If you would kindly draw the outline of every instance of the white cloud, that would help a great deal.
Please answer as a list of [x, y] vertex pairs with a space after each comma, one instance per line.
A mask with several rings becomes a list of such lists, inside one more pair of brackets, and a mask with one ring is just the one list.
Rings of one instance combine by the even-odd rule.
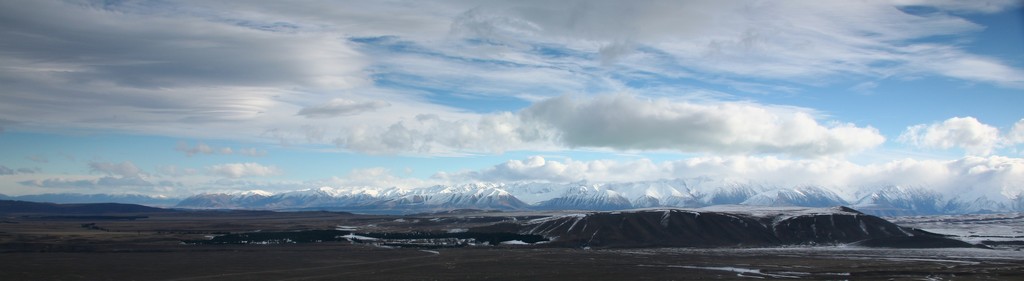
[[382, 101], [357, 101], [341, 98], [337, 98], [329, 101], [324, 104], [314, 106], [310, 106], [302, 109], [296, 114], [310, 118], [328, 118], [358, 114], [364, 112], [370, 111], [389, 106], [389, 103]]
[[951, 77], [971, 81], [988, 82], [1010, 87], [1024, 88], [1024, 71], [1013, 67], [993, 58], [970, 54], [954, 48], [941, 46], [929, 46], [913, 51], [931, 54], [925, 58], [921, 58], [912, 65], [926, 72], [934, 72]]
[[700, 103], [666, 100], [642, 101], [627, 94], [598, 96], [591, 98], [564, 96], [539, 101], [516, 113], [505, 112], [460, 119], [448, 119], [433, 115], [419, 115], [412, 121], [402, 121], [386, 126], [361, 126], [346, 131], [333, 142], [343, 149], [368, 153], [389, 154], [455, 154], [469, 152], [499, 153], [510, 150], [547, 150], [578, 147], [607, 148], [617, 150], [673, 150], [685, 152], [779, 154], [807, 157], [848, 154], [872, 148], [884, 142], [885, 138], [873, 127], [858, 127], [854, 124], [833, 122], [821, 124], [805, 109], [764, 105], [747, 102], [716, 102]]
[[1006, 139], [1011, 145], [1013, 144], [1024, 143], [1024, 118], [1015, 123], [1007, 134]]
[[571, 147], [602, 147], [626, 150], [655, 150], [670, 149], [688, 152], [737, 153], [776, 153], [806, 156], [815, 156], [851, 153], [874, 147], [885, 141], [875, 128], [836, 123], [828, 125], [819, 124], [809, 113], [789, 108], [777, 108], [751, 103], [724, 102], [712, 104], [701, 104], [664, 100], [642, 101], [628, 95], [616, 95], [582, 99], [564, 96], [539, 102], [524, 110], [521, 115], [526, 122], [535, 122], [555, 128], [562, 143]]
[[973, 117], [953, 117], [942, 122], [928, 125], [922, 124], [908, 127], [899, 137], [899, 141], [921, 147], [947, 149], [954, 148], [962, 148], [970, 155], [989, 155], [1000, 142], [999, 129], [982, 123]]
[[213, 165], [207, 168], [208, 172], [212, 174], [228, 178], [257, 177], [261, 177], [274, 176], [282, 174], [281, 170], [274, 166], [266, 166], [256, 163], [234, 163]]

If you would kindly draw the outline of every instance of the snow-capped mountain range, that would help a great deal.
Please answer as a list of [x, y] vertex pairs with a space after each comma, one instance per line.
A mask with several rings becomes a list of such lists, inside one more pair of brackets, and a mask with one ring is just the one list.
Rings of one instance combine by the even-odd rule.
[[916, 215], [1015, 212], [1024, 211], [1024, 198], [972, 198], [964, 196], [949, 198], [924, 188], [895, 186], [882, 187], [855, 195], [842, 196], [839, 192], [822, 187], [810, 186], [784, 187], [716, 182], [699, 179], [669, 180], [620, 183], [596, 183], [578, 182], [565, 184], [553, 183], [479, 183], [459, 185], [440, 185], [416, 189], [386, 188], [337, 188], [325, 187], [278, 193], [259, 191], [199, 194], [182, 200], [176, 207], [190, 208], [270, 209], [277, 210], [320, 209], [400, 213], [469, 208], [476, 209], [521, 210], [615, 210], [656, 207], [679, 207], [692, 208], [719, 205], [826, 207], [844, 205], [875, 215]]
[[590, 183], [586, 182], [562, 183], [477, 183], [457, 185], [439, 185], [415, 189], [362, 187], [358, 188], [341, 188], [323, 187], [275, 193], [258, 190], [218, 193], [205, 193], [183, 198], [152, 197], [141, 195], [78, 194], [52, 194], [13, 196], [0, 195], [0, 199], [60, 203], [91, 203], [112, 202], [176, 208], [290, 210], [319, 209], [361, 212], [402, 213], [463, 209], [530, 210], [616, 210], [640, 208], [671, 207], [693, 208], [721, 205], [824, 207], [837, 206], [849, 206], [866, 213], [885, 216], [1024, 212], [1024, 196], [991, 198], [983, 195], [973, 196], [968, 193], [950, 196], [920, 187], [892, 186], [864, 189], [852, 194], [836, 189], [814, 186], [783, 187], [712, 180], [707, 178], [668, 180], [616, 183]]

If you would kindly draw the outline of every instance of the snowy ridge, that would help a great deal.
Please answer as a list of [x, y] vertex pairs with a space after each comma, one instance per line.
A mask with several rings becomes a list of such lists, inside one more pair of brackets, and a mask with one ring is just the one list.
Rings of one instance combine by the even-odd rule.
[[540, 209], [569, 209], [592, 210], [615, 210], [632, 208], [632, 203], [618, 192], [598, 185], [589, 185], [581, 184], [575, 187], [567, 189], [561, 196], [538, 203], [536, 207]]
[[589, 183], [584, 181], [565, 184], [547, 183], [475, 183], [459, 185], [438, 185], [414, 189], [361, 187], [357, 188], [322, 187], [271, 194], [260, 190], [240, 192], [199, 194], [182, 200], [177, 206], [184, 208], [294, 209], [323, 208], [345, 210], [369, 210], [405, 212], [451, 209], [546, 210], [617, 210], [641, 208], [674, 207], [696, 208], [721, 205], [740, 205], [770, 207], [827, 207], [847, 205], [869, 214], [889, 216], [894, 215], [912, 215], [989, 213], [1019, 211], [1024, 207], [1024, 198], [1005, 198], [971, 197], [966, 194], [952, 198], [945, 198], [942, 194], [919, 187], [887, 186], [859, 193], [852, 199], [843, 197], [834, 189], [817, 186], [780, 187], [696, 179], [616, 183]]

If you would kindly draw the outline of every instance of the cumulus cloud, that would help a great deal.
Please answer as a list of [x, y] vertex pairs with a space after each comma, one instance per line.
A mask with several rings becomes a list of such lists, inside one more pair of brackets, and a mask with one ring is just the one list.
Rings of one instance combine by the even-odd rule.
[[341, 98], [337, 98], [329, 101], [324, 104], [306, 107], [299, 111], [298, 115], [304, 116], [308, 118], [329, 118], [349, 115], [353, 115], [389, 106], [389, 103], [382, 101], [357, 101]]
[[820, 124], [807, 112], [784, 108], [777, 108], [751, 103], [731, 103], [701, 104], [664, 100], [642, 101], [628, 95], [615, 95], [584, 99], [576, 99], [566, 96], [546, 100], [535, 104], [520, 113], [524, 120], [552, 126], [557, 131], [561, 142], [571, 147], [602, 147], [627, 150], [649, 150], [670, 149], [689, 152], [744, 153], [776, 153], [807, 156], [840, 154], [861, 151], [881, 144], [886, 139], [871, 127], [859, 127], [848, 123]]
[[939, 123], [914, 125], [907, 128], [899, 137], [898, 141], [925, 148], [938, 148], [942, 149], [961, 148], [971, 155], [989, 155], [1000, 142], [999, 129], [983, 123], [972, 117], [954, 117]]
[[654, 162], [648, 159], [622, 161], [608, 160], [579, 161], [570, 159], [550, 160], [540, 156], [533, 156], [523, 160], [511, 160], [482, 170], [453, 173], [438, 173], [433, 177], [449, 181], [528, 182], [538, 181], [563, 183], [584, 180], [599, 182], [620, 182], [683, 178], [706, 178], [721, 183], [736, 182], [783, 186], [812, 185], [833, 188], [852, 198], [860, 192], [891, 185], [924, 187], [942, 193], [951, 198], [964, 193], [981, 195], [991, 199], [1024, 197], [1024, 159], [997, 156], [983, 157], [966, 157], [954, 160], [923, 160], [905, 159], [876, 164], [862, 165], [839, 159], [825, 158], [792, 160], [773, 157], [738, 156], [722, 157], [699, 157], [674, 161]]
[[544, 150], [579, 147], [607, 148], [617, 150], [673, 150], [685, 152], [779, 154], [807, 157], [849, 154], [874, 147], [886, 141], [875, 128], [837, 122], [819, 123], [808, 110], [746, 102], [722, 102], [700, 103], [665, 100], [643, 101], [627, 94], [589, 97], [562, 96], [540, 101], [516, 113], [507, 112], [484, 115], [476, 119], [447, 119], [432, 115], [418, 115], [414, 122], [401, 121], [385, 127], [358, 127], [346, 132], [345, 136], [334, 139], [335, 145], [349, 150], [372, 153], [436, 154], [466, 152], [502, 152], [508, 150]]
[[1007, 134], [1006, 139], [1009, 143], [1013, 144], [1024, 143], [1024, 118], [1015, 123]]
[[207, 171], [211, 174], [228, 178], [257, 177], [275, 176], [282, 174], [282, 171], [278, 168], [274, 166], [265, 166], [257, 163], [253, 163], [233, 163], [213, 165], [207, 168]]

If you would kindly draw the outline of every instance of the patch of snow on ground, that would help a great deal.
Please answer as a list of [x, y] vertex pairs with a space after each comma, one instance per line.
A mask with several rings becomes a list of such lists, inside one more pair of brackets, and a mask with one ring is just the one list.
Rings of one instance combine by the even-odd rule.
[[587, 216], [587, 214], [579, 213], [573, 213], [575, 214], [557, 215], [534, 219], [527, 222], [527, 224], [538, 224], [543, 223], [549, 221], [555, 220], [568, 217], [583, 218]]
[[[665, 265], [662, 267], [696, 269], [705, 270], [736, 272], [738, 277], [761, 278], [767, 277], [774, 278], [789, 278], [796, 279], [800, 278], [799, 276], [776, 274], [763, 273], [761, 270], [735, 267], [721, 267], [699, 266], [670, 265], [669, 265]], [[645, 267], [658, 267], [654, 265], [638, 265]], [[749, 274], [755, 276], [749, 276], [744, 274]]]
[[377, 238], [369, 237], [357, 235], [353, 233], [350, 233], [350, 234], [342, 236], [340, 237], [352, 240], [372, 241], [380, 240]]
[[509, 240], [511, 241], [506, 241], [500, 242], [500, 244], [505, 245], [529, 245], [531, 244], [520, 240]]

